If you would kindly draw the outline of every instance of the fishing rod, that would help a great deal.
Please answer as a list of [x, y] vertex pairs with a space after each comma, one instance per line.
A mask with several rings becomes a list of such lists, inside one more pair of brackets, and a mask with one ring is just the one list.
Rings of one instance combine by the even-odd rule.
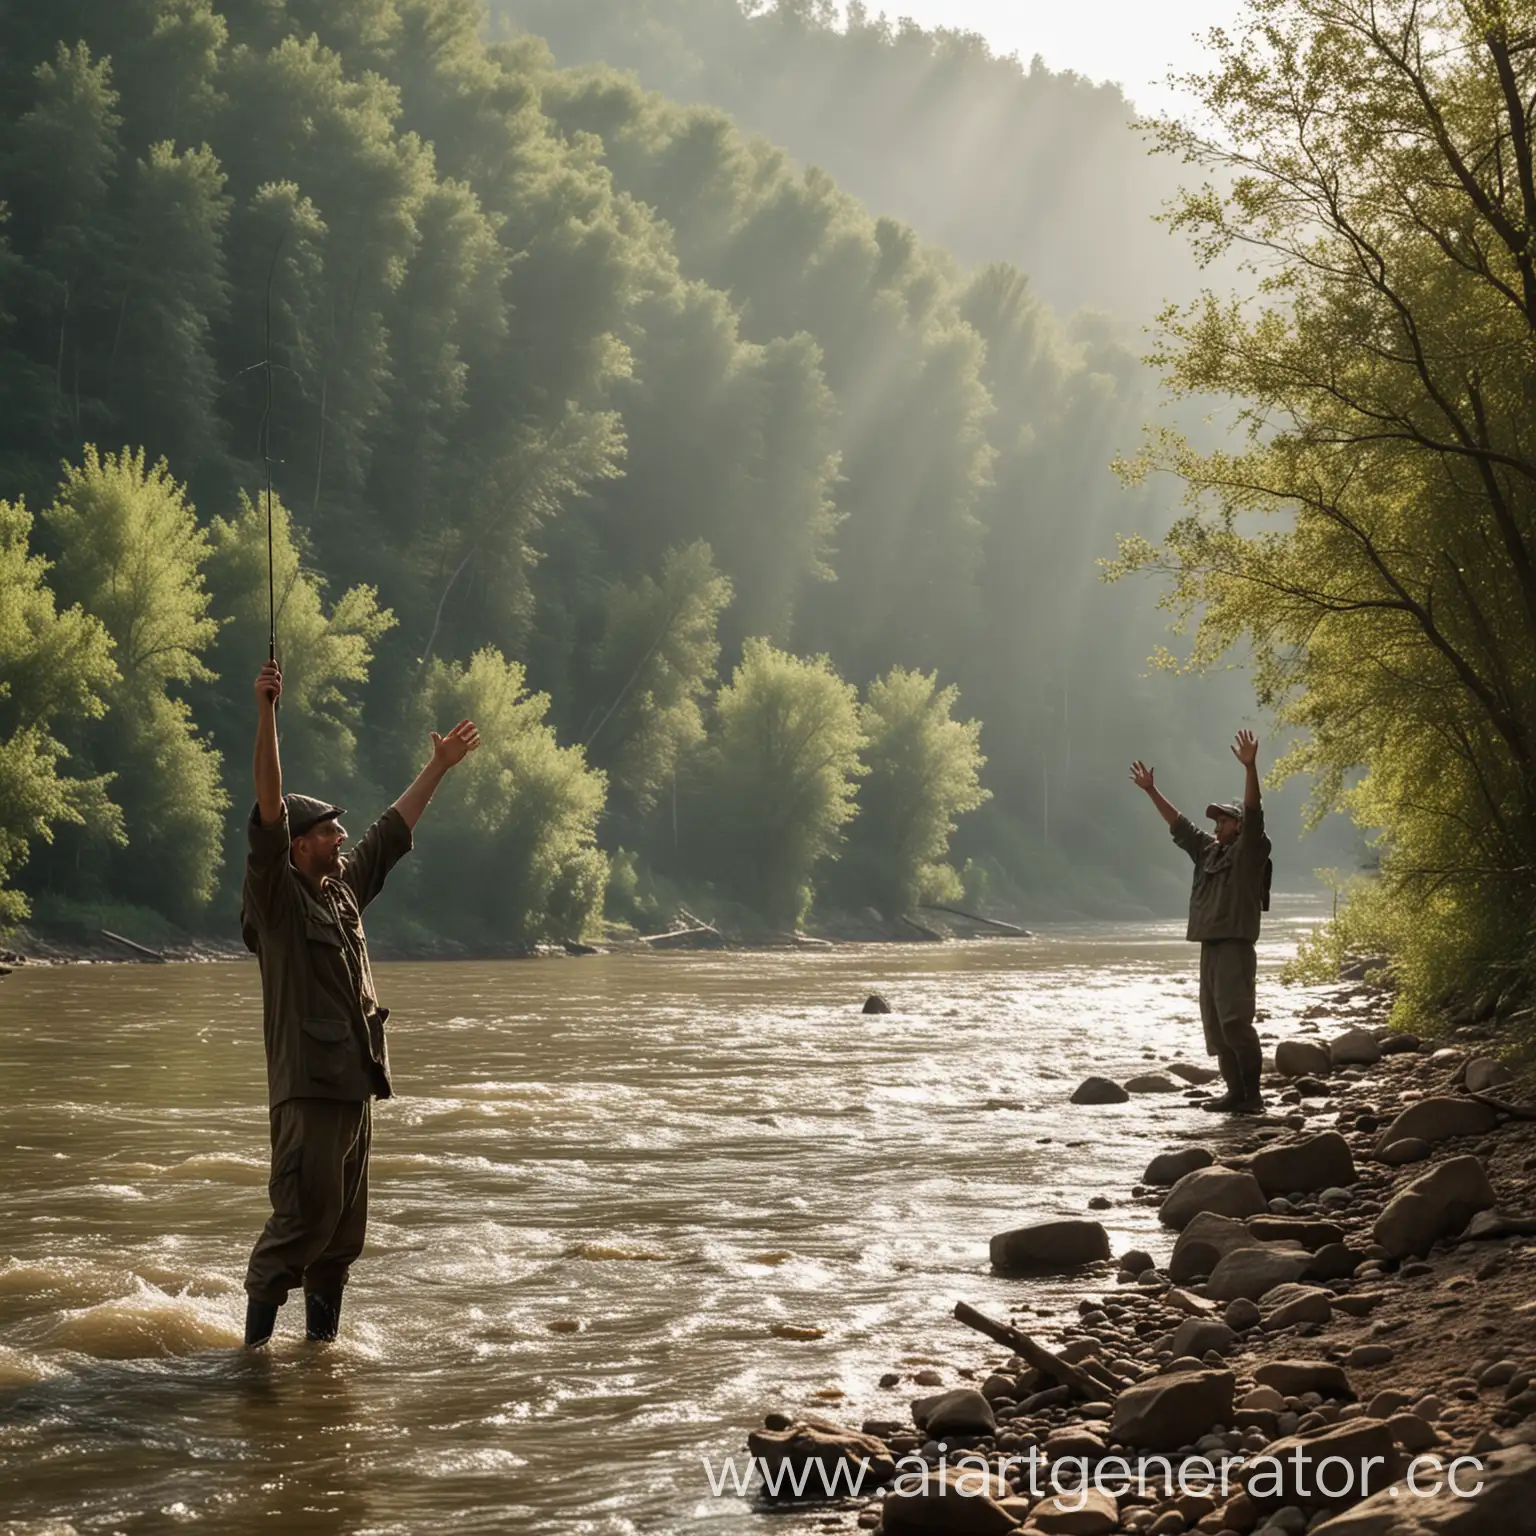
[[[287, 231], [281, 231], [270, 262], [265, 291], [263, 372], [264, 376], [264, 405], [261, 430], [261, 448], [265, 480], [265, 501], [268, 568], [269, 626], [268, 660], [276, 663], [275, 620], [274, 536], [273, 528], [271, 435], [273, 402], [273, 375], [271, 333], [272, 294], [278, 261]], [[274, 709], [280, 709], [280, 697], [274, 701]]]

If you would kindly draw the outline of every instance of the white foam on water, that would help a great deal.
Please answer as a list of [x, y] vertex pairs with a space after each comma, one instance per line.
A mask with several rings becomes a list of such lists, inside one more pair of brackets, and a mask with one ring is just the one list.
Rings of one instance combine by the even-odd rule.
[[91, 1261], [66, 1259], [25, 1262], [13, 1258], [0, 1268], [0, 1303], [21, 1303], [24, 1310], [51, 1311], [90, 1305], [119, 1294], [132, 1283], [131, 1273], [123, 1269], [108, 1269]]
[[228, 1305], [184, 1294], [172, 1295], [137, 1278], [131, 1292], [91, 1306], [65, 1312], [40, 1341], [46, 1348], [100, 1359], [121, 1360], [181, 1356], [207, 1349], [237, 1347], [243, 1340], [243, 1328]]

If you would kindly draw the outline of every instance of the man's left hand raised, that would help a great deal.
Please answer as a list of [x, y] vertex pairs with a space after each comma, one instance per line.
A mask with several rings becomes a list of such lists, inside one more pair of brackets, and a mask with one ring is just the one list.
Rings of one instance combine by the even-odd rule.
[[440, 736], [435, 730], [431, 734], [434, 764], [445, 770], [458, 764], [471, 752], [477, 749], [480, 743], [479, 733], [473, 721], [465, 719], [459, 722], [448, 734]]

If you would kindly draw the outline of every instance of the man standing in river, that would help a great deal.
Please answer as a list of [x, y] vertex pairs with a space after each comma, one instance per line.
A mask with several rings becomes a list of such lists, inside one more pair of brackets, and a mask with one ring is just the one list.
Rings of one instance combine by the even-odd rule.
[[1252, 732], [1240, 730], [1231, 750], [1246, 771], [1242, 803], [1211, 803], [1204, 814], [1213, 820], [1214, 835], [1198, 829], [1156, 789], [1153, 770], [1138, 760], [1131, 765], [1131, 780], [1148, 795], [1171, 831], [1174, 842], [1190, 856], [1195, 866], [1186, 939], [1201, 944], [1199, 1000], [1207, 1053], [1216, 1057], [1227, 1088], [1226, 1094], [1203, 1102], [1206, 1110], [1246, 1114], [1262, 1113], [1265, 1107], [1260, 1088], [1262, 1053], [1254, 1022], [1256, 1010], [1256, 942], [1267, 897], [1270, 840], [1265, 834], [1257, 762], [1258, 740]]
[[445, 774], [479, 745], [474, 722], [462, 721], [444, 737], [432, 732], [432, 759], [398, 800], [365, 832], [355, 851], [343, 858], [342, 808], [303, 795], [283, 793], [275, 718], [283, 678], [270, 660], [255, 679], [258, 715], [253, 767], [257, 800], [248, 826], [249, 848], [242, 898], [242, 938], [260, 960], [272, 1154], [269, 1194], [273, 1211], [250, 1257], [245, 1286], [248, 1296], [244, 1344], [266, 1345], [289, 1291], [303, 1285], [308, 1339], [334, 1341], [350, 1266], [362, 1249], [365, 1230], [372, 1099], [392, 1096], [384, 1027], [388, 1012], [376, 1000], [362, 925], [361, 911], [379, 894], [391, 869], [412, 847], [412, 831]]

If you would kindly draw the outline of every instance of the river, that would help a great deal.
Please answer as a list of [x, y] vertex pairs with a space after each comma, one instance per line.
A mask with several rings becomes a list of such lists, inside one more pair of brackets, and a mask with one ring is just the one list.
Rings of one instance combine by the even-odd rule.
[[[818, 1528], [814, 1516], [766, 1517], [736, 1495], [713, 1496], [700, 1458], [732, 1455], [766, 1408], [815, 1410], [846, 1421], [898, 1416], [917, 1388], [878, 1389], [882, 1372], [973, 1364], [988, 1347], [947, 1318], [955, 1300], [1038, 1311], [1043, 1331], [1069, 1294], [1066, 1282], [1023, 1284], [990, 1275], [988, 1235], [1051, 1214], [1077, 1214], [1100, 1192], [1116, 1250], [1155, 1238], [1155, 1212], [1125, 1197], [1149, 1155], [1206, 1118], [1171, 1094], [1086, 1111], [1067, 1104], [1071, 1087], [1091, 1071], [1119, 1077], [1179, 1058], [1201, 1060], [1191, 947], [1178, 924], [1054, 927], [1030, 939], [810, 952], [598, 956], [574, 961], [379, 965], [399, 1095], [376, 1114], [369, 1247], [354, 1273], [338, 1346], [305, 1346], [299, 1298], [284, 1309], [270, 1353], [239, 1351], [244, 1259], [266, 1213], [266, 1120], [254, 965], [22, 967], [0, 987], [0, 1516], [53, 1531], [511, 1531], [795, 1536]], [[1278, 898], [1261, 951], [1261, 1007], [1288, 1016], [1309, 1000], [1271, 981], [1317, 906]], [[875, 988], [895, 1012], [863, 1017], [858, 1006]], [[826, 1331], [811, 1340], [776, 1336], [775, 1324]]]

